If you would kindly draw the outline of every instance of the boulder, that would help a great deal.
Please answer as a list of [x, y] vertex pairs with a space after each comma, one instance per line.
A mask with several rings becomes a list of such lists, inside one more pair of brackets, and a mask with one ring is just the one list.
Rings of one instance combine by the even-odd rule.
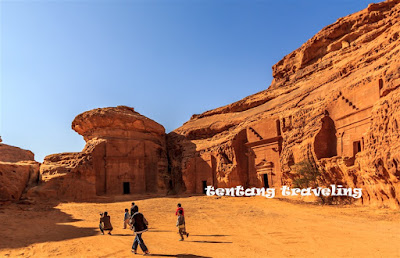
[[22, 149], [17, 147], [1, 143], [0, 144], [0, 161], [5, 162], [14, 162], [23, 161], [34, 160], [34, 155], [31, 151]]
[[34, 161], [34, 154], [30, 151], [4, 144], [0, 144], [0, 201], [18, 201], [29, 187], [36, 185], [38, 180], [40, 163]]

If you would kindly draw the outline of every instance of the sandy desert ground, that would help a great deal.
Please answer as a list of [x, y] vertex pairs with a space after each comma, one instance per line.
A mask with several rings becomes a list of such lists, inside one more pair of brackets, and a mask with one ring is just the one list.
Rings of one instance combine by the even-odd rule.
[[[22, 256], [27, 257], [68, 256], [91, 257], [117, 257], [136, 256], [130, 252], [133, 239], [132, 231], [123, 228], [123, 216], [124, 208], [129, 208], [131, 200], [135, 201], [149, 222], [150, 230], [142, 235], [153, 257], [317, 257], [400, 257], [400, 212], [387, 209], [377, 209], [368, 207], [328, 206], [309, 205], [259, 197], [240, 198], [196, 196], [189, 197], [123, 196], [95, 200], [91, 202], [71, 203], [44, 202], [33, 205], [13, 204], [0, 207], [0, 219], [2, 227], [2, 235], [0, 243], [0, 257], [9, 257]], [[175, 225], [176, 221], [175, 210], [177, 202], [182, 203], [185, 209], [187, 226], [190, 236], [182, 242], [178, 241], [179, 237]], [[100, 235], [98, 225], [99, 211], [109, 211], [114, 228], [113, 235]]]

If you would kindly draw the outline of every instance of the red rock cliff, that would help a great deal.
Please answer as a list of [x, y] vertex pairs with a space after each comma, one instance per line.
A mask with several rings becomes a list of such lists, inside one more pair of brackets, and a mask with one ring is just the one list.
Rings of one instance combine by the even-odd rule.
[[296, 175], [292, 165], [305, 159], [316, 164], [323, 172], [324, 183], [363, 188], [362, 203], [398, 207], [400, 202], [399, 107], [400, 87], [400, 1], [395, 0], [369, 5], [367, 9], [339, 19], [335, 23], [324, 28], [299, 48], [286, 56], [272, 67], [274, 79], [268, 89], [226, 106], [197, 115], [167, 136], [171, 170], [171, 183], [177, 191], [200, 193], [204, 185], [225, 186], [271, 186], [290, 185]]

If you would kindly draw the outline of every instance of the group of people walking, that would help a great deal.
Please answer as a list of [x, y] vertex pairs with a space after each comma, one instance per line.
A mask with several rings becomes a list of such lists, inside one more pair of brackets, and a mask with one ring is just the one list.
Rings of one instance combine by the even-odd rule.
[[[142, 234], [148, 230], [148, 222], [142, 213], [140, 213], [137, 205], [133, 201], [130, 209], [130, 213], [128, 209], [125, 209], [124, 220], [124, 229], [129, 228], [134, 231], [135, 237], [132, 247], [132, 253], [137, 254], [137, 250], [138, 244], [142, 250], [144, 255], [149, 254], [149, 251], [142, 238]], [[189, 237], [189, 233], [186, 231], [186, 227], [184, 214], [184, 210], [181, 204], [178, 202], [176, 212], [177, 220], [176, 224], [180, 237], [179, 241], [184, 241], [184, 236]], [[113, 229], [108, 211], [100, 214], [100, 223], [99, 227], [102, 235], [104, 235], [104, 231], [107, 230], [109, 235], [112, 235], [111, 232]]]

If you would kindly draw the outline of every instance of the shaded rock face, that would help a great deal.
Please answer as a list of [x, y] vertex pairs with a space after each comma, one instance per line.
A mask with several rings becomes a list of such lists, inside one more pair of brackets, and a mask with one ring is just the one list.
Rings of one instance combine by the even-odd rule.
[[363, 187], [363, 196], [360, 202], [364, 204], [383, 205], [398, 207], [400, 202], [399, 161], [398, 116], [400, 87], [400, 0], [370, 5], [367, 9], [340, 19], [335, 23], [324, 28], [299, 48], [286, 56], [272, 68], [274, 80], [268, 89], [226, 106], [192, 116], [191, 120], [168, 135], [171, 183], [178, 191], [201, 193], [205, 185], [220, 187], [241, 185], [278, 187], [283, 184], [290, 185], [296, 176], [293, 165], [305, 159], [317, 165], [323, 173], [323, 183], [327, 185], [332, 183], [350, 187]]
[[35, 185], [36, 185], [39, 177], [39, 168], [40, 164], [34, 160], [34, 154], [30, 151], [1, 143], [0, 146], [0, 201], [17, 201], [25, 194], [26, 190]]
[[98, 195], [114, 195], [136, 193], [155, 192], [166, 189], [165, 184], [167, 173], [167, 163], [165, 131], [162, 126], [150, 119], [139, 114], [131, 108], [122, 106], [111, 108], [101, 108], [88, 111], [77, 116], [72, 123], [72, 128], [84, 137], [86, 145], [82, 152], [54, 154], [46, 157], [41, 167], [42, 184], [29, 193], [33, 195], [81, 199], [89, 198]]

